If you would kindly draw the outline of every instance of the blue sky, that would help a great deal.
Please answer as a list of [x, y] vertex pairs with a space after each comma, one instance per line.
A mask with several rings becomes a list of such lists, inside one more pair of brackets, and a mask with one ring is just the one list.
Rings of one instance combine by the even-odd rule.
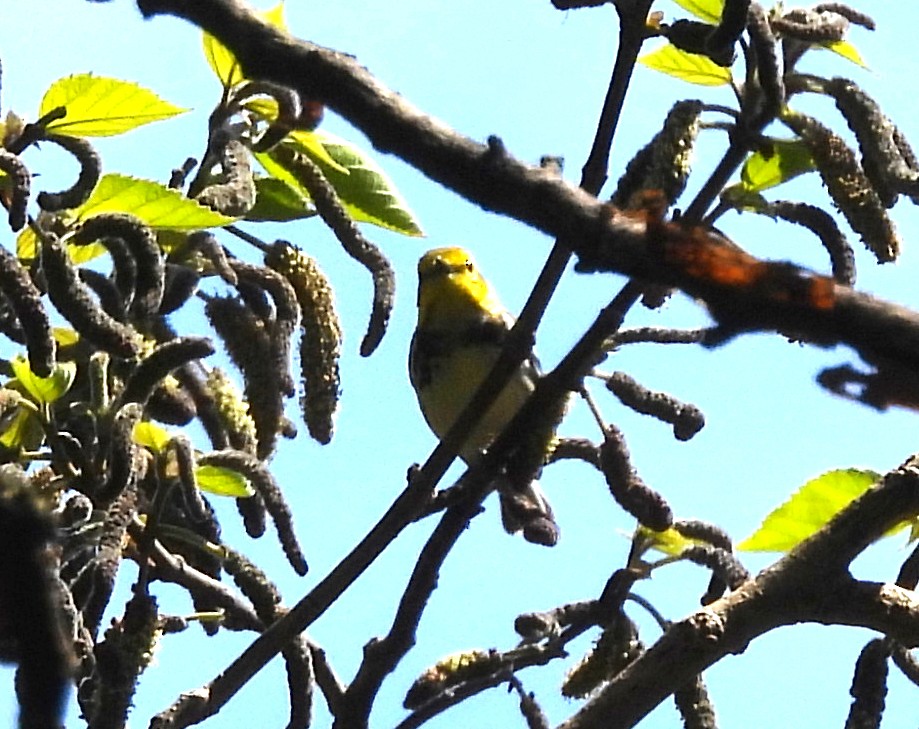
[[[285, 236], [318, 258], [334, 284], [346, 335], [341, 408], [333, 444], [322, 448], [305, 437], [283, 444], [275, 463], [312, 570], [305, 578], [295, 577], [270, 535], [256, 543], [241, 533], [232, 504], [219, 504], [226, 540], [268, 566], [290, 605], [311, 588], [376, 521], [403, 486], [406, 467], [427, 457], [436, 442], [420, 417], [404, 368], [414, 317], [414, 263], [426, 248], [453, 244], [469, 247], [512, 310], [520, 307], [552, 243], [544, 235], [479, 209], [427, 180], [397, 159], [375, 154], [416, 213], [428, 237], [413, 240], [368, 227], [364, 231], [394, 262], [399, 289], [391, 327], [378, 352], [366, 360], [356, 354], [369, 312], [370, 280], [316, 221], [304, 221], [280, 228], [247, 228], [266, 239]], [[604, 414], [624, 431], [641, 477], [666, 496], [678, 515], [713, 520], [741, 539], [798, 485], [829, 468], [856, 466], [886, 471], [916, 450], [915, 416], [899, 410], [881, 414], [827, 395], [813, 381], [820, 368], [856, 360], [852, 352], [804, 347], [773, 335], [743, 337], [719, 349], [634, 347], [605, 364], [699, 406], [706, 413], [707, 427], [689, 443], [675, 442], [668, 427], [626, 410], [595, 387]], [[611, 7], [562, 13], [546, 2], [384, 3], [350, 0], [328, 3], [288, 0], [287, 15], [293, 33], [349, 53], [413, 103], [477, 140], [497, 133], [516, 157], [536, 162], [543, 153], [564, 156], [567, 179], [576, 181], [588, 150], [614, 55], [616, 17]], [[633, 523], [612, 501], [601, 478], [581, 464], [559, 464], [542, 476], [562, 527], [562, 541], [549, 551], [503, 534], [493, 501], [473, 523], [447, 562], [420, 629], [418, 646], [385, 685], [372, 724], [391, 727], [403, 716], [400, 699], [415, 676], [440, 657], [460, 649], [514, 646], [514, 616], [597, 595], [611, 571], [623, 564]], [[98, 144], [106, 169], [165, 181], [173, 167], [203, 151], [207, 116], [220, 90], [202, 56], [199, 31], [173, 18], [144, 22], [128, 0], [99, 4], [64, 0], [0, 5], [0, 57], [3, 63], [2, 109], [33, 118], [44, 89], [59, 77], [83, 71], [135, 81], [193, 112]], [[852, 665], [869, 632], [854, 629], [798, 626], [769, 634], [708, 672], [709, 687], [723, 726], [841, 726], [846, 716]], [[386, 631], [415, 556], [435, 523], [413, 525], [311, 630], [345, 681], [354, 675], [365, 641]], [[861, 70], [828, 53], [814, 53], [801, 66], [815, 73], [850, 76], [874, 95], [915, 144], [919, 134], [911, 88], [917, 68], [910, 54], [919, 5], [875, 3], [878, 32], [855, 29], [851, 37], [872, 69]], [[205, 640], [196, 629], [165, 640], [138, 693], [132, 726], [142, 726], [183, 691], [208, 681], [249, 642], [250, 636], [227, 634]], [[689, 86], [638, 68], [614, 146], [611, 184], [679, 97], [731, 104], [729, 90]], [[537, 337], [544, 364], [556, 363], [620, 286], [621, 278], [568, 273]], [[865, 251], [857, 251], [859, 287], [917, 309], [916, 211], [902, 201], [893, 211], [905, 243], [900, 262], [879, 268]], [[799, 229], [730, 214], [718, 221], [723, 231], [761, 257], [784, 259], [827, 270], [823, 249]], [[284, 726], [287, 699], [282, 667], [275, 660], [206, 727]], [[693, 611], [709, 577], [699, 569], [678, 564], [635, 588], [673, 619]], [[431, 727], [514, 725], [517, 702], [500, 688], [430, 723]], [[555, 724], [577, 707], [557, 696], [560, 677], [590, 642], [582, 637], [565, 663], [521, 673], [526, 688], [537, 693]], [[700, 326], [708, 320], [702, 309], [679, 295], [660, 311], [635, 310], [627, 325]], [[902, 536], [875, 546], [855, 565], [858, 576], [891, 581], [906, 554]], [[916, 727], [915, 692], [893, 671], [884, 728]], [[26, 156], [50, 188], [73, 172], [51, 149]], [[701, 183], [725, 141], [722, 132], [703, 133], [696, 160], [696, 184]], [[782, 192], [828, 207], [825, 194], [811, 175]], [[574, 407], [563, 433], [599, 438], [584, 407]], [[0, 671], [0, 722], [13, 715], [11, 671]], [[323, 128], [367, 147], [366, 141], [344, 121], [328, 113]], [[655, 729], [679, 725], [669, 702], [642, 724]], [[181, 614], [192, 610], [175, 590], [165, 589], [163, 608]], [[809, 99], [799, 105], [833, 120], [831, 103]], [[631, 610], [651, 642], [655, 630], [640, 610]], [[670, 19], [683, 16], [674, 3], [655, 3]], [[754, 570], [771, 561], [767, 554], [746, 559]], [[316, 726], [328, 724], [320, 698]]]

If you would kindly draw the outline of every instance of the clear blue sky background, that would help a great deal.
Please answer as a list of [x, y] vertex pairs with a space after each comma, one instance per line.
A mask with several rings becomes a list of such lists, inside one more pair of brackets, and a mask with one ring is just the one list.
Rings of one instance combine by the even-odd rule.
[[[275, 464], [312, 569], [304, 579], [295, 577], [269, 535], [257, 544], [240, 532], [233, 504], [219, 504], [227, 541], [268, 565], [290, 605], [326, 574], [379, 517], [403, 486], [406, 467], [425, 459], [435, 443], [420, 416], [404, 368], [414, 317], [414, 263], [425, 248], [456, 244], [470, 247], [511, 308], [519, 308], [552, 242], [543, 235], [475, 208], [395, 159], [376, 155], [420, 218], [428, 239], [407, 239], [370, 228], [365, 231], [392, 258], [400, 289], [389, 334], [370, 361], [357, 356], [370, 301], [369, 279], [317, 222], [307, 221], [276, 229], [248, 227], [266, 239], [284, 236], [311, 251], [333, 279], [346, 333], [341, 411], [333, 444], [322, 448], [305, 437], [283, 445]], [[607, 368], [624, 369], [651, 388], [668, 391], [703, 408], [708, 425], [692, 442], [676, 443], [666, 426], [626, 410], [597, 388], [603, 412], [623, 429], [642, 478], [665, 495], [678, 515], [716, 521], [740, 539], [799, 484], [830, 468], [857, 466], [888, 470], [916, 450], [916, 418], [903, 411], [880, 413], [828, 396], [813, 383], [819, 368], [853, 360], [852, 352], [791, 345], [779, 336], [747, 336], [720, 349], [637, 347], [617, 355]], [[590, 144], [615, 50], [616, 24], [612, 6], [561, 14], [547, 0], [451, 3], [289, 0], [288, 17], [293, 33], [353, 54], [385, 83], [473, 139], [498, 133], [515, 156], [535, 162], [544, 153], [564, 156], [567, 178], [576, 181]], [[384, 686], [372, 724], [384, 728], [400, 721], [403, 692], [423, 668], [457, 649], [514, 646], [513, 618], [520, 613], [596, 596], [611, 572], [623, 564], [633, 523], [612, 501], [600, 476], [582, 464], [562, 464], [548, 469], [543, 478], [562, 528], [562, 542], [550, 551], [504, 535], [491, 500], [448, 560], [419, 632], [419, 646]], [[199, 31], [173, 18], [144, 22], [129, 0], [96, 5], [72, 0], [0, 4], [0, 57], [3, 63], [2, 108], [32, 118], [49, 83], [70, 73], [87, 71], [136, 81], [194, 112], [99, 144], [107, 169], [162, 180], [187, 156], [201, 156], [209, 111], [220, 89], [202, 57]], [[843, 726], [852, 665], [869, 632], [855, 629], [802, 626], [776, 631], [713, 668], [706, 676], [723, 727]], [[418, 551], [435, 523], [412, 526], [311, 630], [345, 681], [354, 675], [365, 641], [385, 632]], [[917, 66], [912, 53], [919, 8], [913, 3], [862, 3], [878, 19], [878, 32], [855, 29], [851, 37], [872, 68], [866, 72], [827, 53], [814, 53], [801, 68], [831, 75], [849, 75], [869, 90], [914, 141], [919, 140], [914, 101]], [[131, 726], [140, 727], [179, 694], [210, 680], [251, 638], [227, 633], [205, 640], [195, 630], [164, 639], [156, 663], [142, 679]], [[674, 99], [698, 97], [714, 103], [733, 103], [729, 90], [690, 87], [639, 67], [626, 103], [621, 132], [615, 141], [612, 181], [656, 129]], [[569, 274], [537, 337], [540, 354], [549, 366], [558, 360], [620, 286], [620, 278]], [[225, 729], [285, 726], [287, 702], [283, 668], [276, 660], [205, 726]], [[918, 308], [916, 212], [903, 201], [894, 211], [906, 245], [900, 262], [882, 268], [859, 250], [859, 287]], [[721, 229], [759, 255], [828, 269], [820, 244], [799, 229], [728, 214]], [[635, 588], [673, 619], [694, 610], [709, 576], [697, 568], [675, 565]], [[521, 727], [515, 699], [501, 689], [479, 697], [429, 724], [434, 727]], [[586, 636], [572, 646], [572, 660], [521, 674], [525, 686], [542, 700], [554, 724], [577, 708], [557, 694], [562, 674], [590, 643]], [[702, 309], [680, 295], [658, 312], [635, 311], [627, 325], [699, 326], [708, 320]], [[876, 546], [855, 565], [860, 577], [891, 581], [907, 552], [898, 536]], [[914, 728], [919, 720], [915, 691], [893, 670], [884, 729]], [[26, 156], [49, 190], [74, 173], [69, 161], [52, 148]], [[696, 161], [698, 185], [724, 143], [722, 132], [704, 133]], [[0, 722], [13, 723], [12, 671], [0, 671]], [[563, 427], [565, 434], [599, 436], [580, 405]], [[788, 185], [787, 196], [807, 195], [818, 204], [828, 204], [819, 184], [810, 179]], [[642, 726], [677, 727], [675, 710], [666, 702]], [[323, 127], [365, 146], [363, 137], [330, 113]], [[182, 614], [192, 610], [177, 591], [164, 589], [163, 609]], [[631, 609], [650, 644], [657, 632], [639, 609]], [[664, 0], [654, 5], [672, 19], [684, 14]], [[808, 100], [806, 108], [828, 114], [829, 102]], [[755, 570], [771, 561], [769, 555], [746, 558]], [[320, 697], [316, 727], [329, 723]], [[112, 604], [120, 613], [124, 592]]]

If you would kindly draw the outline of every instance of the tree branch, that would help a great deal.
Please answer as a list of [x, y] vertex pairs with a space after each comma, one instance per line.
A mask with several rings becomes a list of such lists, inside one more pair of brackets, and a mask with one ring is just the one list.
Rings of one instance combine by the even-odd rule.
[[512, 217], [569, 243], [591, 270], [613, 271], [678, 288], [704, 301], [727, 332], [794, 329], [794, 337], [820, 345], [849, 344], [873, 363], [891, 361], [907, 366], [919, 366], [919, 316], [912, 311], [827, 282], [831, 304], [817, 311], [800, 291], [818, 276], [783, 263], [765, 263], [749, 256], [743, 263], [762, 285], [747, 287], [714, 279], [700, 271], [661, 254], [660, 235], [670, 235], [678, 243], [694, 235], [707, 243], [699, 251], [719, 255], [713, 236], [701, 229], [686, 229], [675, 223], [658, 224], [604, 205], [593, 196], [539, 168], [528, 166], [510, 156], [495, 137], [487, 146], [464, 137], [440, 121], [426, 115], [376, 79], [352, 57], [290, 36], [262, 21], [241, 0], [138, 0], [138, 6], [146, 17], [168, 13], [187, 19], [212, 34], [233, 51], [248, 76], [290, 86], [306, 98], [320, 99], [362, 130], [379, 150], [394, 153], [430, 177], [486, 209]]
[[909, 647], [919, 645], [919, 598], [914, 592], [892, 585], [855, 581], [848, 573], [848, 564], [867, 546], [900, 521], [919, 513], [919, 456], [913, 457], [841, 512], [817, 534], [735, 591], [671, 626], [657, 642], [558, 729], [631, 728], [676, 689], [730, 653], [740, 653], [755, 638], [779, 626], [807, 622], [867, 627], [889, 636]]

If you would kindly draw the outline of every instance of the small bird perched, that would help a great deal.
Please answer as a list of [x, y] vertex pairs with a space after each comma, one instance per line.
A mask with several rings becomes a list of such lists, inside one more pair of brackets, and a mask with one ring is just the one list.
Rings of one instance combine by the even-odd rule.
[[[432, 249], [419, 260], [418, 321], [412, 340], [409, 358], [410, 378], [426, 421], [436, 435], [443, 438], [496, 362], [514, 321], [513, 317], [502, 305], [466, 250], [456, 247]], [[558, 539], [558, 529], [550, 506], [537, 482], [514, 484], [502, 473], [494, 484], [501, 501], [502, 522], [509, 533], [522, 532], [528, 541], [553, 546]], [[532, 354], [527, 357], [491, 406], [466, 437], [458, 455], [468, 464], [474, 464], [502, 431], [534, 390], [539, 374], [537, 361]]]

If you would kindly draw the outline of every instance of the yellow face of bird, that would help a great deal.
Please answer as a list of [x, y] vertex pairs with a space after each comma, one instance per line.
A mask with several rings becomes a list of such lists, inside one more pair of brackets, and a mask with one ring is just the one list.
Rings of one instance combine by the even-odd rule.
[[418, 296], [419, 324], [423, 325], [433, 319], [447, 321], [479, 312], [484, 308], [489, 311], [500, 306], [495, 299], [469, 252], [459, 247], [436, 248], [423, 255], [418, 264], [419, 286]]

